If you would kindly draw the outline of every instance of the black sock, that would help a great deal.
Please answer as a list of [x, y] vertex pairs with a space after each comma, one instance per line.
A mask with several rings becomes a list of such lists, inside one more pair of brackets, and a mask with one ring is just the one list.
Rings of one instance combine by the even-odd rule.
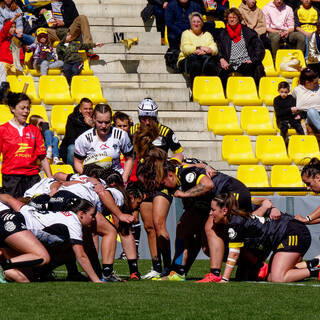
[[0, 263], [3, 270], [7, 270], [16, 268], [20, 268], [34, 266], [41, 264], [44, 260], [42, 258], [40, 259], [30, 260], [18, 262], [11, 262], [11, 260], [9, 259], [7, 259]]
[[173, 264], [172, 266], [172, 270], [173, 270], [179, 274], [180, 275], [184, 275], [185, 273], [185, 267], [182, 265]]
[[66, 266], [66, 270], [67, 268], [68, 275], [72, 275], [80, 273], [79, 272], [77, 266], [75, 259], [74, 261], [69, 262], [65, 264]]
[[158, 257], [157, 259], [153, 259], [152, 262], [153, 270], [158, 272], [160, 273], [162, 272], [162, 268], [161, 261]]
[[113, 264], [103, 264], [103, 271], [102, 271], [104, 276], [107, 277], [113, 272]]
[[211, 268], [210, 267], [210, 272], [216, 276], [219, 277], [221, 272], [221, 269]]
[[314, 259], [306, 261], [307, 267], [310, 273], [310, 277], [317, 277], [319, 273], [320, 269], [318, 266], [319, 264], [319, 260], [318, 258], [314, 258]]
[[130, 274], [137, 272], [138, 272], [138, 266], [137, 259], [131, 259], [129, 260], [128, 258], [128, 262]]
[[137, 252], [138, 254], [138, 249], [140, 241], [141, 227], [141, 226], [140, 222], [137, 223], [132, 225], [131, 228], [133, 236], [135, 240], [135, 243]]

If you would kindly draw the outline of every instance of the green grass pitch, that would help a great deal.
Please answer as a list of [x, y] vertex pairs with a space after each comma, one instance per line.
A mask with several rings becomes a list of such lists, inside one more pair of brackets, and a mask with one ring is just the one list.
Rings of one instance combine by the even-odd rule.
[[[146, 280], [121, 283], [108, 283], [102, 284], [65, 282], [62, 278], [66, 275], [62, 269], [57, 271], [58, 278], [56, 282], [24, 284], [8, 284], [0, 285], [0, 320], [21, 320], [28, 319], [69, 320], [92, 319], [98, 320], [121, 319], [194, 319], [198, 320], [203, 319], [243, 320], [282, 319], [298, 320], [303, 319], [320, 319], [318, 301], [320, 286], [316, 280], [310, 280], [293, 284], [246, 283], [236, 282], [231, 282], [227, 284], [198, 284], [193, 281], [200, 278], [208, 271], [209, 261], [196, 261], [189, 274], [187, 282], [163, 282]], [[128, 271], [127, 263], [123, 261], [117, 261], [114, 266], [118, 274], [127, 275]], [[147, 272], [151, 265], [150, 261], [142, 260], [138, 262], [142, 274]]]

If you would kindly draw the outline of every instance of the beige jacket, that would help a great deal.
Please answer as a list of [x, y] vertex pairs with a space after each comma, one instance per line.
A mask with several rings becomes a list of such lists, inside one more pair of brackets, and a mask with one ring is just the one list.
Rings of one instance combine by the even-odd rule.
[[253, 9], [251, 9], [246, 5], [242, 2], [238, 8], [243, 18], [242, 23], [243, 24], [244, 24], [257, 32], [259, 36], [265, 33], [266, 33], [266, 22], [265, 17], [262, 11], [257, 6]]

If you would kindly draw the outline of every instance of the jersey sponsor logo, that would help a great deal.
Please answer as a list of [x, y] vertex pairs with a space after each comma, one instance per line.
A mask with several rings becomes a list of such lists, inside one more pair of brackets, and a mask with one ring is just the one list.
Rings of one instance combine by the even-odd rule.
[[229, 239], [231, 240], [235, 239], [237, 235], [236, 231], [232, 228], [229, 228], [228, 231]]
[[55, 197], [51, 198], [49, 202], [57, 202], [61, 203], [64, 202], [65, 199], [62, 197]]
[[111, 148], [106, 144], [104, 143], [100, 145], [100, 149], [102, 150], [109, 149]]
[[31, 147], [26, 143], [20, 143], [18, 144], [19, 148], [15, 153], [16, 156], [18, 153], [23, 153], [27, 150], [33, 148]]
[[175, 143], [179, 143], [179, 142], [176, 136], [174, 135], [176, 134], [172, 134], [172, 141]]
[[72, 215], [72, 213], [68, 211], [67, 212], [63, 211], [60, 212], [60, 213], [67, 217], [73, 216]]
[[8, 221], [4, 224], [4, 228], [7, 232], [11, 232], [15, 230], [16, 228], [15, 222], [14, 224], [12, 221]]
[[185, 178], [185, 179], [188, 183], [192, 183], [196, 178], [196, 174], [193, 172], [189, 173], [188, 173]]

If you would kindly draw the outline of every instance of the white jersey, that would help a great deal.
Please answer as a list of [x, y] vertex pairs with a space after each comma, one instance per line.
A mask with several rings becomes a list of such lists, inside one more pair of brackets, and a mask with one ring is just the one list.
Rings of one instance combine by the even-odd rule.
[[[70, 177], [70, 181], [76, 181], [87, 182], [87, 180], [89, 177], [85, 175], [81, 175], [77, 173], [78, 174], [74, 174]], [[99, 178], [100, 179], [98, 179], [105, 189], [107, 186], [104, 180], [103, 180]]]
[[10, 208], [10, 207], [1, 202], [0, 203], [0, 212], [5, 210], [9, 210]]
[[52, 183], [56, 182], [56, 180], [52, 178], [45, 178], [40, 181], [32, 186], [32, 187], [25, 191], [24, 196], [25, 197], [29, 197], [31, 198], [37, 195], [45, 194], [49, 195], [50, 193], [50, 187]]
[[99, 154], [104, 153], [108, 156], [112, 157], [112, 168], [116, 170], [122, 174], [123, 170], [120, 163], [120, 156], [122, 152], [125, 155], [131, 155], [133, 151], [133, 146], [128, 135], [124, 130], [117, 128], [111, 127], [110, 132], [104, 142], [98, 136], [94, 128], [88, 130], [82, 134], [76, 139], [75, 144], [75, 151], [74, 156], [80, 159], [84, 159], [88, 156], [94, 154]]
[[105, 189], [110, 192], [117, 206], [120, 208], [124, 205], [124, 197], [121, 191], [117, 190], [119, 189], [109, 187], [109, 188]]
[[45, 214], [40, 213], [32, 206], [25, 205], [20, 209], [20, 213], [24, 216], [26, 223], [27, 229], [34, 233], [36, 235], [38, 230], [42, 230], [48, 227], [59, 224], [66, 226], [69, 233], [70, 242], [76, 244], [81, 244], [83, 239], [82, 226], [79, 219], [76, 214], [70, 211], [64, 212], [50, 212], [50, 211]]
[[94, 185], [90, 182], [85, 182], [87, 183], [80, 183], [67, 186], [63, 186], [63, 184], [59, 189], [59, 191], [67, 191], [71, 192], [80, 198], [84, 199], [90, 202], [96, 208], [98, 212], [101, 212], [102, 208], [102, 204], [100, 199], [98, 195], [95, 191], [94, 189], [95, 189]]

